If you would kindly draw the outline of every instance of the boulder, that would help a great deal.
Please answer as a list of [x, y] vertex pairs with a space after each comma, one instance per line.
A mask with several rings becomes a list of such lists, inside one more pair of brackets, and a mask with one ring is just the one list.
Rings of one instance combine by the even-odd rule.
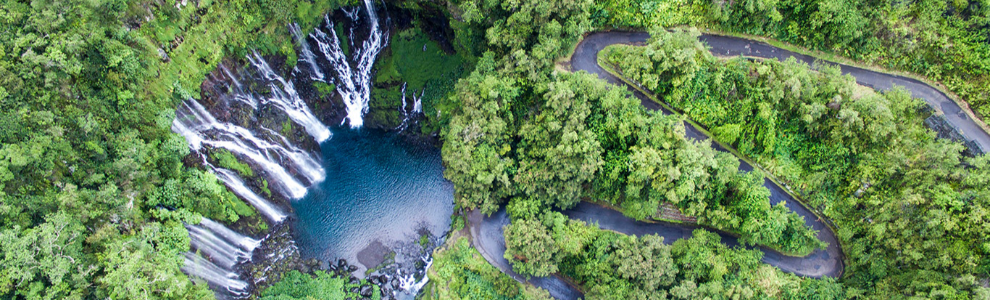
[[360, 291], [360, 295], [364, 297], [371, 297], [373, 293], [372, 287], [368, 285], [365, 285], [361, 287]]

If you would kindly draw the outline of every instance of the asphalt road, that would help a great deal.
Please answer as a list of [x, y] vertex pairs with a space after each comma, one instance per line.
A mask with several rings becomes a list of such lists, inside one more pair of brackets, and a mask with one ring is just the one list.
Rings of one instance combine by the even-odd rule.
[[[818, 238], [830, 245], [825, 249], [817, 250], [805, 257], [790, 257], [764, 247], [757, 248], [764, 253], [763, 261], [795, 275], [817, 278], [841, 276], [843, 271], [842, 253], [834, 232], [819, 218], [772, 181], [766, 179], [764, 185], [771, 191], [770, 202], [775, 205], [782, 202], [794, 212], [804, 217], [806, 224], [819, 231]], [[888, 90], [900, 86], [942, 111], [948, 121], [960, 131], [963, 136], [983, 149], [990, 150], [990, 135], [965, 113], [960, 106], [936, 89], [915, 79], [875, 72], [851, 66], [838, 64], [844, 74], [853, 75], [858, 83], [879, 90]], [[583, 295], [575, 288], [558, 277], [533, 278], [527, 279], [512, 271], [510, 263], [502, 256], [506, 250], [503, 231], [510, 220], [503, 209], [489, 217], [474, 211], [468, 215], [473, 244], [488, 261], [517, 280], [525, 281], [548, 290], [555, 299], [578, 299]], [[654, 234], [664, 237], [665, 243], [672, 243], [678, 239], [689, 238], [698, 226], [681, 224], [640, 222], [626, 217], [617, 211], [583, 201], [574, 208], [563, 213], [571, 218], [597, 223], [601, 228], [638, 236]], [[670, 113], [641, 93], [604, 70], [597, 63], [597, 53], [607, 46], [615, 44], [636, 44], [646, 42], [649, 36], [646, 32], [601, 32], [588, 35], [579, 44], [571, 60], [571, 66], [574, 71], [585, 70], [613, 84], [625, 87], [637, 97], [645, 108]], [[813, 57], [785, 50], [760, 42], [740, 38], [711, 35], [703, 35], [699, 38], [708, 44], [710, 51], [720, 56], [733, 56], [740, 55], [783, 60], [790, 57], [809, 64], [816, 61]], [[686, 121], [686, 137], [700, 140], [710, 138]], [[722, 238], [722, 242], [730, 246], [739, 245], [735, 236], [716, 231]], [[754, 167], [741, 160], [740, 170], [751, 171]], [[721, 151], [726, 150], [713, 143], [713, 147]]]
[[[879, 90], [889, 90], [896, 86], [904, 87], [914, 97], [924, 99], [929, 105], [941, 111], [949, 123], [959, 130], [963, 137], [981, 148], [974, 151], [980, 153], [990, 150], [990, 135], [984, 130], [955, 102], [940, 91], [920, 81], [906, 77], [881, 73], [846, 65], [828, 62], [839, 66], [843, 74], [852, 75], [859, 84]], [[610, 82], [621, 85], [621, 81], [602, 70], [597, 64], [597, 53], [606, 46], [614, 44], [624, 44], [645, 43], [650, 36], [644, 32], [601, 32], [588, 35], [580, 44], [571, 61], [574, 70], [584, 70], [596, 74]], [[742, 55], [751, 57], [774, 58], [782, 61], [790, 57], [811, 65], [816, 61], [814, 57], [778, 48], [765, 43], [741, 38], [704, 34], [699, 38], [708, 45], [711, 53], [722, 56], [733, 56]], [[657, 109], [659, 105], [653, 104], [650, 108]]]
[[[819, 231], [818, 238], [830, 245], [825, 249], [816, 251], [805, 257], [790, 257], [769, 249], [760, 248], [765, 253], [763, 261], [784, 271], [798, 275], [818, 278], [826, 276], [833, 277], [841, 276], [843, 270], [842, 255], [837, 238], [830, 228], [812, 212], [789, 194], [783, 188], [769, 179], [765, 179], [764, 186], [771, 191], [770, 202], [775, 205], [782, 202], [792, 211], [803, 217], [807, 225]], [[625, 87], [634, 93], [645, 107], [655, 110], [661, 109], [661, 106], [601, 68], [597, 62], [597, 53], [608, 45], [640, 43], [646, 42], [649, 36], [646, 32], [604, 32], [591, 34], [580, 42], [571, 60], [571, 65], [574, 71], [583, 70], [596, 75], [608, 82]], [[602, 228], [638, 235], [655, 233], [665, 237], [666, 242], [671, 243], [680, 238], [689, 238], [694, 227], [665, 223], [651, 223], [637, 222], [609, 209], [588, 204], [583, 204], [572, 210], [564, 213], [572, 217], [588, 221], [597, 221]], [[712, 41], [721, 46], [712, 49], [724, 52], [723, 48], [753, 49], [753, 42], [734, 38], [702, 36], [703, 41]], [[685, 122], [686, 136], [698, 140], [705, 140], [710, 138], [689, 123]], [[742, 160], [739, 169], [752, 172], [753, 166]], [[735, 244], [736, 238], [723, 233], [723, 240], [728, 244]], [[721, 151], [726, 150], [712, 142], [715, 148]], [[747, 42], [734, 43], [738, 40]], [[766, 51], [768, 53], [781, 53]]]
[[504, 273], [521, 282], [526, 282], [545, 289], [549, 291], [552, 297], [562, 300], [570, 300], [583, 298], [583, 294], [557, 276], [526, 278], [513, 271], [508, 260], [503, 257], [506, 250], [504, 235], [504, 226], [508, 225], [510, 221], [504, 208], [489, 216], [485, 216], [476, 210], [469, 212], [467, 216], [473, 245], [487, 261], [498, 268]]

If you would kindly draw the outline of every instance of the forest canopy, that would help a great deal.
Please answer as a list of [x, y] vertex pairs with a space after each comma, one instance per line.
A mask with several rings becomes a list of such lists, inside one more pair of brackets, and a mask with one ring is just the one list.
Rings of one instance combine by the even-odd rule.
[[180, 253], [189, 250], [189, 236], [182, 223], [198, 223], [201, 216], [228, 223], [255, 216], [254, 210], [234, 196], [213, 174], [183, 163], [189, 150], [185, 140], [169, 130], [178, 101], [197, 95], [205, 76], [226, 56], [243, 57], [247, 49], [294, 57], [292, 43], [284, 26], [291, 20], [311, 28], [324, 12], [339, 5], [336, 1], [108, 1], [2, 1], [0, 12], [0, 115], [0, 298], [82, 299], [97, 298], [136, 299], [197, 299], [214, 297], [204, 284], [195, 285], [179, 269], [184, 262]]
[[[495, 1], [439, 0], [461, 56], [434, 55], [458, 68], [419, 85], [441, 84], [426, 130], [438, 131], [446, 177], [453, 183], [457, 208], [490, 214], [505, 208], [513, 222], [505, 229], [506, 257], [523, 276], [564, 275], [593, 299], [710, 298], [839, 299], [990, 298], [990, 222], [990, 157], [966, 157], [960, 144], [938, 138], [923, 122], [933, 112], [903, 89], [881, 92], [860, 86], [832, 65], [711, 56], [695, 30], [666, 30], [683, 24], [729, 33], [762, 36], [877, 67], [917, 74], [940, 84], [969, 103], [978, 116], [990, 116], [990, 2], [986, 0], [928, 1], [802, 0], [542, 0]], [[215, 294], [180, 272], [190, 239], [184, 224], [196, 224], [203, 217], [253, 228], [264, 222], [216, 178], [188, 158], [188, 143], [169, 129], [179, 101], [198, 96], [205, 77], [224, 59], [237, 59], [252, 51], [284, 58], [290, 69], [297, 59], [286, 25], [297, 22], [305, 32], [320, 22], [324, 13], [356, 1], [290, 0], [178, 1], [174, 0], [36, 1], [4, 0], [0, 6], [0, 231], [0, 299], [211, 299]], [[724, 245], [715, 229], [738, 235], [745, 246], [762, 245], [794, 256], [825, 247], [804, 220], [781, 204], [770, 205], [764, 174], [783, 180], [803, 201], [834, 224], [845, 256], [844, 277], [823, 279], [801, 278], [760, 262], [761, 251]], [[451, 240], [437, 256], [429, 277], [440, 282], [430, 294], [440, 299], [548, 299], [548, 292], [514, 281], [489, 263], [463, 238]], [[652, 37], [646, 45], [610, 47], [601, 53], [604, 65], [682, 113], [674, 116], [647, 110], [627, 91], [584, 72], [571, 72], [565, 61], [583, 35], [593, 30], [618, 29], [650, 30]], [[559, 212], [585, 200], [605, 205], [639, 221], [667, 221], [660, 212], [669, 208], [703, 226], [688, 239], [670, 241], [654, 235], [628, 236], [568, 218]], [[259, 294], [262, 299], [342, 298], [350, 286], [342, 279], [319, 272], [287, 272], [282, 281]], [[720, 142], [737, 150], [769, 172], [739, 172], [739, 158], [685, 136], [685, 118], [701, 124]], [[220, 151], [216, 163], [247, 176], [255, 171]], [[425, 38], [416, 34], [406, 46], [414, 52]], [[334, 89], [328, 84], [318, 90], [329, 95]]]
[[[826, 65], [807, 66], [792, 59], [785, 61], [713, 57], [697, 38], [697, 31], [672, 30], [651, 30], [652, 38], [646, 46], [612, 45], [601, 53], [605, 62], [692, 119], [711, 129], [717, 139], [731, 145], [798, 189], [802, 195], [835, 222], [847, 260], [845, 284], [867, 289], [885, 298], [901, 293], [922, 294], [950, 292], [965, 295], [969, 289], [979, 289], [975, 281], [951, 279], [985, 277], [990, 268], [989, 253], [983, 241], [990, 232], [983, 221], [990, 199], [986, 185], [987, 156], [965, 157], [961, 144], [938, 138], [922, 121], [932, 112], [923, 101], [900, 89], [880, 93], [857, 85], [852, 77], [841, 75], [837, 67]], [[695, 55], [679, 55], [688, 51]]]
[[644, 29], [656, 26], [669, 27], [680, 25], [692, 25], [726, 32], [763, 36], [877, 67], [917, 74], [928, 80], [939, 83], [966, 102], [981, 119], [990, 116], [990, 37], [990, 0], [935, 1], [931, 0], [907, 1], [837, 0], [755, 0], [733, 1], [693, 0], [598, 0], [592, 10], [593, 25], [602, 28], [633, 28]]

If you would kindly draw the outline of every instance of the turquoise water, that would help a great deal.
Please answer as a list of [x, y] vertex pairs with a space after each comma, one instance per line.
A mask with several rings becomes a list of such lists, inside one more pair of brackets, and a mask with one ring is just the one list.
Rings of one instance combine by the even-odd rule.
[[387, 246], [412, 243], [419, 239], [419, 231], [426, 228], [435, 236], [441, 236], [449, 227], [453, 206], [453, 185], [443, 178], [440, 152], [437, 148], [407, 142], [394, 134], [377, 130], [336, 128], [331, 138], [320, 145], [327, 175], [324, 181], [310, 188], [306, 196], [292, 203], [297, 217], [295, 232], [297, 244], [304, 258], [315, 258], [325, 261], [343, 258], [357, 265], [357, 253], [377, 240]]

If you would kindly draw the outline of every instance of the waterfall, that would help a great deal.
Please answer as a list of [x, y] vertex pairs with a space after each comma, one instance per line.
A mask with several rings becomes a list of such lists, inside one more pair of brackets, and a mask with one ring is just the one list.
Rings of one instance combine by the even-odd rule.
[[401, 89], [402, 98], [401, 99], [401, 106], [400, 111], [403, 115], [403, 119], [401, 123], [395, 129], [400, 131], [400, 132], [404, 130], [408, 125], [408, 118], [409, 120], [406, 101], [406, 87], [408, 83], [404, 82]]
[[413, 93], [414, 102], [413, 113], [421, 113], [422, 111], [422, 99], [425, 94], [425, 87], [424, 87], [420, 94], [419, 98], [415, 96], [415, 93]]
[[192, 252], [184, 253], [185, 263], [182, 269], [188, 275], [201, 278], [213, 285], [222, 288], [238, 298], [247, 296], [248, 283], [242, 280], [235, 269], [238, 264], [250, 261], [254, 250], [260, 245], [261, 241], [240, 234], [210, 219], [202, 218], [201, 223], [197, 225], [185, 224], [190, 235], [192, 247], [198, 252], [206, 256], [209, 260]]
[[415, 281], [415, 273], [408, 274], [403, 276], [401, 268], [398, 271], [398, 277], [400, 285], [400, 289], [405, 291], [408, 294], [415, 295], [427, 284], [429, 279], [427, 273], [428, 269], [431, 267], [433, 260], [428, 254], [422, 259], [425, 264], [422, 277], [419, 281]]
[[[349, 60], [341, 50], [340, 41], [335, 32], [334, 25], [329, 16], [325, 16], [325, 24], [322, 28], [327, 29], [327, 33], [317, 27], [310, 36], [317, 44], [320, 51], [331, 66], [336, 76], [335, 82], [336, 90], [341, 96], [346, 107], [346, 118], [341, 122], [348, 122], [351, 128], [358, 128], [363, 126], [363, 115], [367, 112], [370, 99], [370, 90], [372, 66], [378, 54], [387, 45], [387, 40], [383, 38], [387, 33], [383, 33], [379, 27], [378, 19], [371, 0], [365, 0], [365, 9], [368, 13], [370, 26], [369, 36], [363, 42], [361, 47], [352, 47], [353, 57]], [[358, 8], [357, 8], [353, 12], [343, 11], [356, 22]], [[354, 37], [352, 32], [350, 37]]]
[[404, 81], [401, 90], [402, 97], [401, 102], [401, 107], [400, 112], [402, 112], [404, 116], [407, 114], [406, 107], [406, 91], [407, 83], [405, 82]]
[[[293, 121], [303, 126], [310, 135], [318, 142], [322, 142], [326, 140], [330, 137], [330, 130], [312, 114], [307, 105], [301, 98], [296, 91], [293, 84], [277, 74], [272, 70], [264, 59], [260, 57], [256, 51], [247, 57], [251, 64], [263, 75], [265, 79], [270, 81], [269, 85], [271, 90], [272, 97], [264, 99], [268, 102], [282, 109], [289, 117]], [[276, 86], [277, 81], [280, 85]]]
[[307, 62], [314, 74], [314, 76], [310, 78], [315, 81], [324, 81], [324, 75], [322, 71], [319, 67], [316, 62], [315, 56], [302, 34], [298, 24], [293, 23], [289, 25], [290, 31], [296, 41], [299, 45], [301, 55], [300, 60]]
[[287, 216], [285, 213], [262, 198], [245, 185], [245, 183], [233, 171], [221, 168], [212, 168], [217, 177], [237, 195], [246, 200], [267, 218], [275, 223], [281, 223]]
[[354, 7], [349, 9], [348, 7], [341, 7], [341, 11], [349, 18], [353, 21], [357, 21], [358, 17], [359, 9], [358, 7]]
[[[177, 111], [177, 117], [173, 122], [172, 130], [186, 137], [193, 151], [200, 151], [204, 145], [226, 149], [231, 152], [245, 157], [253, 162], [268, 174], [272, 182], [279, 186], [286, 197], [294, 199], [300, 198], [305, 195], [307, 189], [302, 183], [291, 175], [282, 164], [288, 165], [299, 172], [310, 184], [322, 181], [325, 177], [325, 172], [320, 163], [307, 153], [289, 144], [285, 145], [270, 142], [257, 136], [248, 129], [232, 124], [219, 122], [201, 105], [196, 101], [191, 99], [184, 102]], [[273, 132], [267, 133], [283, 139], [285, 138]]]
[[191, 237], [191, 246], [207, 256], [218, 265], [230, 269], [239, 263], [250, 260], [250, 256], [253, 248], [249, 251], [231, 241], [222, 238], [217, 233], [203, 227], [194, 225], [185, 225]]
[[247, 296], [248, 283], [239, 279], [239, 275], [235, 272], [222, 268], [203, 258], [193, 253], [184, 252], [184, 266], [180, 269], [190, 276], [198, 277], [215, 286], [220, 287], [236, 296]]
[[400, 111], [403, 115], [403, 119], [400, 125], [395, 128], [395, 130], [403, 131], [405, 129], [409, 126], [410, 118], [414, 117], [418, 114], [422, 113], [422, 99], [425, 94], [425, 86], [417, 98], [415, 91], [411, 94], [414, 102], [411, 112], [407, 108], [406, 87], [407, 85], [404, 81], [401, 91], [402, 97], [401, 101], [402, 107], [401, 105]]
[[209, 230], [218, 234], [225, 239], [237, 245], [243, 250], [250, 253], [260, 245], [261, 241], [242, 235], [212, 220], [203, 217], [199, 225]]

